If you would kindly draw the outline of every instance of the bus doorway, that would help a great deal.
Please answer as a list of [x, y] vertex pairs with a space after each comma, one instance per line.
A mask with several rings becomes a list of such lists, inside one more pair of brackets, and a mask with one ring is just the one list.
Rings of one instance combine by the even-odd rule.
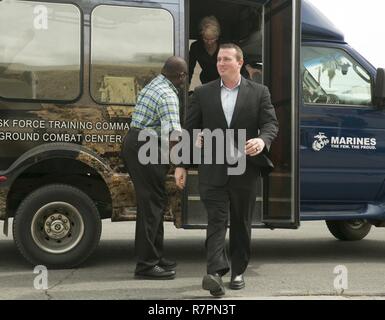
[[[217, 0], [205, 1], [199, 0], [185, 2], [186, 14], [186, 49], [186, 57], [190, 56], [190, 49], [192, 44], [197, 41], [201, 41], [200, 24], [204, 17], [214, 17], [219, 23], [221, 32], [217, 44], [231, 42], [238, 44], [243, 51], [245, 64], [241, 72], [245, 78], [261, 83], [269, 87], [280, 125], [280, 134], [272, 146], [271, 155], [276, 167], [274, 171], [260, 179], [256, 210], [254, 214], [253, 227], [288, 228], [295, 228], [299, 227], [298, 156], [297, 140], [298, 130], [298, 86], [297, 75], [300, 38], [300, 2], [295, 0], [249, 1]], [[182, 205], [183, 226], [187, 228], [203, 228], [207, 222], [206, 214], [199, 195], [197, 170], [189, 170], [187, 186]], [[199, 75], [201, 67], [198, 63], [194, 69], [190, 68], [189, 72], [193, 74], [189, 89], [191, 95], [194, 88], [202, 84], [202, 79]]]
[[[241, 1], [230, 1], [226, 0], [206, 1], [199, 0], [197, 1], [191, 1], [189, 7], [189, 26], [188, 30], [189, 44], [189, 50], [194, 42], [202, 41], [202, 23], [208, 22], [209, 24], [216, 20], [219, 25], [218, 36], [216, 40], [218, 44], [230, 42], [238, 44], [243, 50], [245, 57], [245, 65], [242, 71], [243, 76], [253, 79], [258, 82], [262, 82], [262, 49], [263, 45], [262, 40], [262, 19], [263, 7], [259, 2]], [[203, 84], [199, 76], [202, 70], [198, 60], [197, 67], [189, 72], [193, 75], [189, 90], [193, 90], [197, 86]], [[190, 58], [191, 51], [187, 50], [186, 55]]]

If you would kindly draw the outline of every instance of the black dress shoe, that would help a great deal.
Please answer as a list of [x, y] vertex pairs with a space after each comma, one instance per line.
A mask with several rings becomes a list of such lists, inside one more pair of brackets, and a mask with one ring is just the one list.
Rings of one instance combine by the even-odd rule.
[[169, 271], [175, 270], [177, 263], [175, 261], [169, 260], [165, 258], [161, 258], [158, 264], [158, 265], [164, 269], [164, 270]]
[[204, 276], [202, 283], [202, 288], [211, 292], [209, 293], [215, 297], [220, 297], [224, 295], [225, 295], [225, 288], [222, 281], [222, 278], [217, 274], [213, 275], [209, 274]]
[[176, 274], [173, 270], [168, 271], [164, 269], [158, 265], [155, 265], [149, 269], [142, 271], [135, 272], [135, 277], [141, 279], [164, 280], [173, 279], [174, 279]]
[[236, 275], [231, 277], [230, 286], [229, 284], [230, 289], [235, 290], [239, 290], [244, 288], [245, 287], [245, 283], [243, 275], [242, 274], [240, 275]]

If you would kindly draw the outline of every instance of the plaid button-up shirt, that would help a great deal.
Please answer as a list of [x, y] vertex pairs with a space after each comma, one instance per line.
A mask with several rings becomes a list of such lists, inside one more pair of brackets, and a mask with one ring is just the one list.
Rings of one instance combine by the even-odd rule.
[[160, 137], [162, 131], [169, 133], [175, 130], [177, 131], [181, 131], [179, 112], [179, 103], [178, 92], [174, 85], [164, 76], [160, 74], [141, 90], [132, 117], [131, 127], [139, 129], [154, 129]]

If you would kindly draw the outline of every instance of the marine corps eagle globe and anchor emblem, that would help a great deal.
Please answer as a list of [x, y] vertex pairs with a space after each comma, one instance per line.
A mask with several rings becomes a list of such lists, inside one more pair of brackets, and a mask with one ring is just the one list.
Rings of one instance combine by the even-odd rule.
[[314, 141], [312, 145], [313, 150], [318, 152], [319, 151], [320, 151], [326, 146], [330, 143], [330, 141], [324, 133], [321, 132], [313, 138], [318, 139]]

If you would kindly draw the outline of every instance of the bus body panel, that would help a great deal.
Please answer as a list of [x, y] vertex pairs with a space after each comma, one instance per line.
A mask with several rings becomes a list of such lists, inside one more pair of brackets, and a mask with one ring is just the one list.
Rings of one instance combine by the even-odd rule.
[[[302, 103], [299, 107], [301, 115], [300, 154], [301, 202], [301, 216], [304, 220], [333, 219], [333, 213], [325, 214], [326, 210], [330, 212], [335, 208], [334, 219], [350, 219], [357, 216], [384, 219], [382, 207], [384, 192], [385, 171], [381, 161], [383, 156], [383, 131], [381, 127], [383, 111], [373, 106], [364, 108], [355, 107], [347, 109], [327, 106], [307, 106]], [[95, 169], [102, 177], [108, 187], [112, 201], [111, 216], [113, 221], [130, 220], [135, 219], [135, 199], [133, 187], [128, 175], [125, 171], [120, 156], [120, 143], [126, 130], [124, 123], [128, 122], [133, 106], [97, 103], [90, 94], [90, 88], [94, 85], [89, 78], [91, 55], [90, 50], [91, 24], [90, 18], [94, 9], [101, 5], [146, 8], [158, 8], [166, 10], [171, 14], [173, 21], [173, 38], [174, 54], [185, 56], [187, 25], [182, 21], [187, 20], [184, 1], [170, 0], [164, 3], [153, 1], [78, 1], [76, 5], [80, 8], [81, 40], [81, 69], [80, 75], [82, 86], [77, 101], [63, 102], [0, 99], [0, 119], [21, 120], [67, 121], [92, 122], [91, 128], [67, 130], [71, 136], [67, 138], [84, 147], [84, 150], [71, 157]], [[302, 37], [304, 46], [335, 47], [345, 51], [353, 58], [375, 79], [375, 68], [345, 43], [343, 35], [331, 24], [323, 18], [313, 18], [321, 16], [319, 12], [306, 2], [302, 0]], [[16, 161], [32, 148], [37, 147], [44, 142], [33, 141], [33, 134], [46, 135], [51, 143], [49, 133], [56, 139], [58, 130], [50, 128], [31, 128], [21, 130], [30, 134], [32, 141], [0, 142], [1, 155], [0, 160], [0, 176], [6, 176]], [[376, 152], [366, 151], [352, 155], [348, 152], [334, 152], [330, 150], [315, 151], [311, 149], [316, 137], [322, 132], [328, 137], [352, 137], [376, 139]], [[166, 220], [173, 221], [179, 227], [190, 228], [188, 224], [183, 224], [181, 213], [181, 193], [176, 189], [171, 174], [166, 182], [169, 198]], [[7, 197], [12, 187], [9, 183], [0, 183], [0, 219], [4, 220], [13, 215], [7, 208]], [[134, 80], [117, 75], [105, 79], [104, 87], [99, 83], [102, 94], [120, 94], [106, 89], [110, 83], [130, 83]], [[95, 123], [116, 123], [116, 127], [96, 129]], [[87, 135], [90, 140], [78, 142], [77, 134]], [[50, 153], [44, 160], [59, 158], [56, 153]], [[97, 138], [102, 132], [105, 137], [103, 142], [97, 142]], [[17, 172], [9, 181], [15, 180], [23, 172]], [[39, 155], [32, 158], [36, 165], [39, 161]], [[99, 156], [105, 165], [96, 164]], [[334, 160], [330, 166], [331, 154]], [[9, 129], [10, 134], [16, 129]]]

